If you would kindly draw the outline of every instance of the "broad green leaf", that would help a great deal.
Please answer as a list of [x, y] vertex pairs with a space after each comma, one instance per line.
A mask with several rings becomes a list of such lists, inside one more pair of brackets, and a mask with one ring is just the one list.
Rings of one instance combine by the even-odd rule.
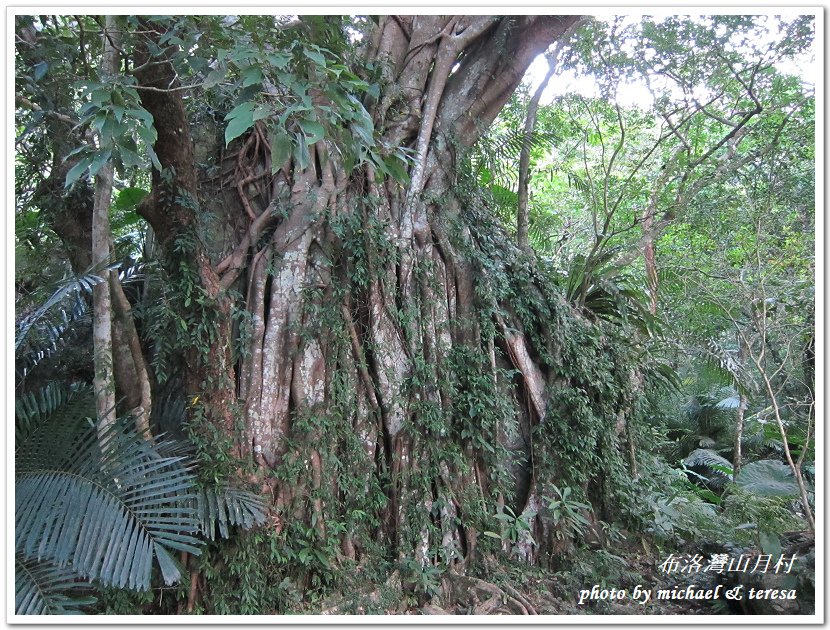
[[90, 165], [90, 177], [94, 177], [103, 166], [108, 162], [110, 158], [112, 153], [112, 149], [108, 149], [103, 151], [99, 151], [95, 156]]
[[138, 135], [148, 147], [152, 147], [157, 139], [157, 133], [154, 127], [141, 126], [137, 130]]
[[226, 75], [227, 69], [224, 65], [220, 65], [220, 67], [209, 72], [204, 82], [204, 87], [208, 89], [214, 87], [223, 81]]
[[267, 118], [273, 115], [275, 110], [269, 105], [258, 105], [252, 115], [253, 121], [256, 121]]
[[44, 77], [48, 70], [49, 65], [46, 61], [42, 61], [35, 65], [33, 73], [33, 77], [35, 82], [37, 82]]
[[278, 53], [269, 53], [266, 57], [269, 63], [279, 69], [284, 69], [289, 62], [291, 58], [288, 54], [282, 53], [276, 52]]
[[65, 180], [65, 188], [71, 187], [81, 176], [85, 172], [92, 162], [92, 156], [86, 156], [68, 171]]
[[126, 114], [135, 118], [143, 122], [146, 127], [152, 129], [155, 135], [155, 129], [153, 128], [154, 120], [152, 114], [145, 109], [140, 107], [136, 108], [131, 108], [127, 110]]
[[325, 131], [323, 127], [319, 122], [308, 119], [300, 119], [299, 124], [305, 136], [307, 145], [311, 145], [317, 142], [323, 138], [325, 134]]
[[759, 533], [759, 541], [762, 553], [771, 555], [776, 558], [781, 554], [782, 550], [779, 537], [774, 533], [761, 530]]
[[285, 162], [291, 156], [292, 143], [291, 139], [283, 130], [276, 130], [270, 135], [271, 153], [271, 162], [272, 174], [276, 172]]
[[226, 146], [234, 139], [240, 136], [253, 126], [253, 112], [255, 104], [249, 101], [239, 105], [229, 112], [225, 118], [228, 123], [225, 133]]
[[307, 144], [299, 139], [294, 147], [294, 158], [297, 165], [301, 171], [306, 169], [310, 162], [310, 156]]
[[396, 157], [389, 157], [384, 160], [385, 169], [397, 182], [404, 184], [409, 181], [409, 176], [403, 164]]
[[264, 75], [259, 65], [253, 65], [255, 66], [250, 66], [243, 71], [242, 76], [243, 81], [241, 86], [246, 87], [252, 85], [261, 84], [264, 79]]
[[140, 167], [144, 167], [144, 162], [136, 151], [131, 148], [123, 146], [118, 146], [118, 154], [120, 155], [122, 164], [125, 168]]
[[131, 187], [123, 189], [119, 192], [113, 205], [114, 210], [127, 210], [135, 207], [147, 196], [148, 191], [141, 188]]
[[163, 168], [153, 147], [148, 143], [146, 146], [146, 151], [151, 160], [154, 167], [160, 172], [164, 169]]
[[378, 84], [372, 83], [367, 87], [366, 92], [367, 94], [376, 100], [378, 100], [380, 96], [380, 89]]
[[374, 127], [370, 118], [366, 119], [367, 118], [360, 117], [353, 122], [351, 126], [352, 131], [359, 139], [362, 143], [369, 147], [374, 146], [374, 137], [373, 139]]
[[326, 63], [325, 58], [321, 53], [305, 48], [303, 50], [304, 55], [310, 59], [316, 64], [324, 69], [326, 67]]

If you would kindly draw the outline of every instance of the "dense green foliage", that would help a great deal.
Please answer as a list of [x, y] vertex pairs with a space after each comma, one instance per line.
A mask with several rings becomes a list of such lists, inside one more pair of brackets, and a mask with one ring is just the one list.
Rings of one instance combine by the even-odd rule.
[[[376, 291], [405, 267], [394, 226], [382, 215], [383, 194], [410, 186], [417, 150], [380, 141], [407, 98], [382, 64], [362, 66], [358, 52], [378, 18], [308, 17], [298, 23], [260, 16], [122, 17], [132, 55], [119, 76], [100, 77], [101, 21], [93, 16], [18, 16], [15, 189], [16, 319], [15, 555], [17, 613], [154, 613], [269, 614], [289, 612], [402, 612], [446, 594], [448, 580], [458, 571], [509, 588], [507, 574], [550, 575], [571, 589], [583, 583], [637, 584], [631, 558], [730, 546], [780, 551], [784, 532], [814, 529], [815, 491], [815, 103], [811, 85], [785, 69], [811, 52], [812, 17], [726, 16], [590, 20], [575, 31], [560, 64], [597, 87], [594, 96], [569, 92], [540, 105], [535, 131], [522, 132], [530, 86], [519, 88], [479, 143], [467, 149], [448, 136], [434, 143], [452, 146], [452, 190], [421, 191], [431, 207], [459, 209], [431, 217], [437, 254], [410, 264], [420, 291], [381, 302], [411, 363], [395, 402], [405, 408], [406, 446], [393, 446], [371, 384], [385, 376], [371, 363], [390, 349], [368, 332]], [[298, 339], [285, 356], [320, 344], [325, 404], [298, 405], [292, 388], [291, 424], [279, 457], [253, 447], [239, 376], [215, 366], [246, 364], [262, 315], [249, 306], [255, 283], [205, 283], [205, 259], [217, 267], [231, 258], [220, 224], [228, 197], [220, 182], [232, 170], [239, 191], [293, 168], [321, 171], [337, 163], [337, 189], [362, 192], [314, 214], [314, 226], [327, 223], [331, 238], [313, 255], [327, 264], [291, 281], [305, 306], [284, 328]], [[120, 278], [150, 374], [153, 436], [136, 431], [130, 409], [109, 433], [96, 432], [89, 294], [114, 269]], [[156, 121], [146, 108], [139, 74], [155, 63], [174, 68], [192, 126], [202, 199], [176, 186], [181, 174], [160, 164]], [[114, 167], [111, 265], [86, 269], [65, 223], [70, 210], [84, 216], [98, 171]], [[469, 282], [469, 306], [447, 332], [435, 324], [440, 302], [446, 252], [464, 260], [451, 272]], [[530, 252], [515, 246], [519, 151], [530, 150]], [[153, 234], [140, 205], [166, 194], [171, 208], [196, 218], [175, 235]], [[263, 244], [293, 219], [292, 195], [283, 190], [258, 215], [278, 222], [244, 237]], [[269, 291], [285, 272], [279, 254], [263, 263]], [[627, 103], [625, 87], [638, 86], [652, 101]], [[138, 34], [150, 23], [164, 34], [149, 46]], [[239, 394], [217, 411], [211, 392]], [[238, 265], [256, 269], [261, 256], [246, 254]], [[451, 541], [463, 524], [465, 554]], [[314, 150], [324, 139], [338, 154]], [[460, 329], [466, 343], [444, 342]]]

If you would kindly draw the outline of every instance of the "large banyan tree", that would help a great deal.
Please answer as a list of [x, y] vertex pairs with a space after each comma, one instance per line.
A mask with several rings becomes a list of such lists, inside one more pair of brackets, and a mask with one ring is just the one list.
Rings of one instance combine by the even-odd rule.
[[578, 16], [403, 16], [362, 17], [121, 17], [98, 21], [88, 16], [19, 18], [17, 61], [28, 80], [18, 84], [17, 107], [33, 119], [43, 162], [52, 165], [32, 196], [62, 241], [78, 274], [89, 268], [93, 209], [103, 173], [115, 169], [119, 208], [134, 208], [149, 228], [145, 248], [147, 278], [140, 295], [123, 291], [114, 275], [110, 280], [115, 390], [123, 410], [149, 420], [155, 431], [181, 429], [195, 443], [201, 475], [245, 480], [268, 498], [273, 535], [307, 552], [303, 564], [379, 556], [465, 568], [484, 544], [497, 549], [502, 538], [531, 560], [549, 557], [569, 534], [545, 510], [566, 486], [594, 508], [580, 518], [612, 520], [620, 506], [615, 484], [634, 462], [628, 421], [638, 380], [597, 324], [571, 310], [530, 254], [516, 247], [500, 226], [468, 165], [470, 153], [518, 86], [532, 60], [572, 32]]

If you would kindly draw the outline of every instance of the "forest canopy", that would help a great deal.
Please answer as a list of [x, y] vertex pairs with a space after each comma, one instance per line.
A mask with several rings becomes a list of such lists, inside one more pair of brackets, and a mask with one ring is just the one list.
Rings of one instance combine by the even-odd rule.
[[[392, 16], [234, 15], [29, 15], [14, 15], [15, 613], [30, 614], [814, 614], [816, 500], [815, 135], [815, 15]], [[645, 602], [594, 596], [590, 587], [685, 589], [694, 588], [768, 593], [763, 598], [671, 597]]]

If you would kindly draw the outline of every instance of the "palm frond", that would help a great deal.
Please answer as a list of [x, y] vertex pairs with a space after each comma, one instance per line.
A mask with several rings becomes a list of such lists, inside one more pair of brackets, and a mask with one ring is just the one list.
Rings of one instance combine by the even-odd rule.
[[78, 384], [69, 385], [57, 382], [51, 382], [43, 387], [37, 392], [29, 392], [21, 394], [15, 402], [15, 445], [25, 442], [30, 432], [41, 423], [45, 422], [54, 414], [59, 412], [65, 416], [79, 418], [95, 416], [94, 402], [92, 389], [88, 385]]
[[590, 192], [590, 185], [586, 182], [574, 172], [567, 172], [568, 185], [569, 187], [582, 193], [586, 193]]
[[521, 151], [526, 148], [530, 150], [546, 148], [559, 140], [558, 134], [554, 132], [545, 130], [536, 130], [528, 132], [523, 129], [506, 129], [504, 130], [494, 130], [482, 136], [477, 143], [470, 157], [470, 165], [474, 174], [486, 185], [494, 183], [515, 192], [518, 184], [518, 170], [514, 167], [518, 164]]
[[55, 354], [62, 346], [70, 334], [80, 324], [89, 320], [90, 311], [86, 302], [80, 294], [66, 295], [63, 302], [51, 308], [51, 312], [40, 313], [42, 307], [18, 323], [15, 352], [16, 356], [16, 371], [20, 380], [33, 370], [39, 363]]
[[724, 488], [728, 482], [732, 480], [733, 470], [731, 462], [709, 449], [704, 448], [694, 450], [682, 462], [687, 471], [693, 473], [698, 477], [703, 476], [705, 485], [711, 489], [720, 490]]
[[759, 496], [797, 496], [799, 489], [792, 472], [788, 465], [778, 460], [761, 460], [747, 464], [742, 468], [735, 481], [744, 490]]
[[67, 596], [67, 592], [87, 590], [92, 588], [91, 583], [79, 580], [78, 575], [68, 567], [61, 568], [49, 563], [39, 561], [35, 559], [26, 559], [19, 554], [15, 554], [15, 615], [69, 614], [82, 614], [81, 606], [95, 603], [96, 598], [90, 596], [81, 598]]
[[646, 367], [647, 374], [652, 380], [654, 384], [670, 392], [679, 392], [682, 387], [682, 382], [675, 368], [666, 360], [660, 357], [650, 356], [649, 361]]
[[688, 455], [683, 461], [685, 465], [691, 468], [708, 468], [717, 472], [721, 472], [720, 468], [724, 468], [732, 469], [732, 464], [727, 459], [708, 449], [697, 449]]
[[118, 266], [111, 264], [109, 265], [96, 267], [83, 274], [66, 279], [41, 306], [18, 322], [15, 338], [15, 350], [17, 351], [23, 343], [34, 326], [46, 317], [53, 308], [70, 303], [75, 309], [82, 293], [90, 293], [94, 286], [104, 281], [106, 272]]
[[747, 394], [755, 387], [751, 377], [731, 352], [714, 339], [710, 339], [703, 351], [703, 358], [709, 365], [710, 369], [721, 377], [723, 381], [727, 382], [740, 393]]
[[250, 492], [232, 487], [227, 487], [222, 489], [210, 488], [201, 488], [191, 503], [195, 509], [199, 522], [200, 532], [211, 540], [216, 540], [217, 532], [223, 539], [230, 536], [229, 526], [239, 526], [245, 529], [250, 529], [265, 522], [266, 518], [264, 504], [260, 497]]
[[178, 549], [199, 555], [199, 541], [195, 536], [199, 523], [191, 505], [193, 480], [182, 457], [164, 457], [127, 422], [117, 422], [100, 440], [92, 423], [85, 418], [54, 414], [27, 433], [16, 449], [15, 531], [16, 551], [26, 559], [47, 560], [60, 568], [69, 568], [82, 577], [99, 580], [104, 584], [140, 590], [149, 589], [153, 560], [157, 561], [165, 582], [170, 585], [180, 579], [180, 572], [170, 552]]

